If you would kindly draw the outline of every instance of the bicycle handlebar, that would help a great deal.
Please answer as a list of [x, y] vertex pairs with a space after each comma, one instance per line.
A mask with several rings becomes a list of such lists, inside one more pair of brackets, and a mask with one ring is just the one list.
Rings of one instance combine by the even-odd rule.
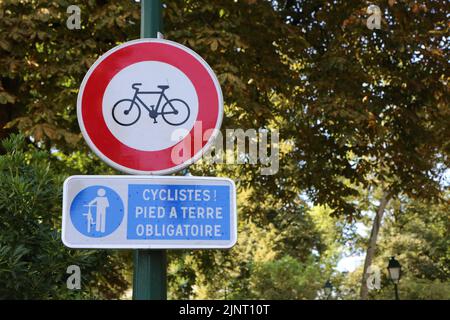
[[133, 85], [132, 83], [132, 88], [136, 90], [138, 90], [140, 89], [136, 87], [138, 86], [141, 86], [143, 84], [141, 83], [134, 83]]

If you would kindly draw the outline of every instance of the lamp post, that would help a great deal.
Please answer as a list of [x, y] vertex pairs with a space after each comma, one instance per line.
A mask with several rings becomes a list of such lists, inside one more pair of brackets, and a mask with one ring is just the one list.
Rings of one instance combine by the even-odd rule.
[[387, 269], [388, 269], [389, 277], [391, 281], [392, 281], [394, 285], [395, 295], [395, 299], [399, 301], [398, 289], [398, 285], [401, 275], [401, 266], [399, 262], [394, 258], [396, 257], [391, 257], [389, 261]]
[[330, 280], [327, 280], [324, 286], [324, 291], [326, 295], [326, 300], [328, 300], [332, 292], [333, 286]]

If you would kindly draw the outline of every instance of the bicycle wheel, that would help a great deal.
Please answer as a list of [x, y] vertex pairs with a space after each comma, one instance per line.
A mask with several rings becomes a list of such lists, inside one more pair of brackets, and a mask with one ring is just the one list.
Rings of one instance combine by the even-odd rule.
[[162, 109], [162, 116], [165, 121], [169, 124], [175, 126], [181, 125], [185, 123], [189, 119], [190, 113], [190, 109], [186, 102], [180, 99], [172, 99], [167, 101], [164, 105]]
[[140, 107], [137, 103], [130, 99], [124, 99], [117, 101], [112, 110], [112, 115], [114, 120], [120, 125], [124, 126], [128, 126], [132, 125], [138, 121], [140, 117], [141, 113]]

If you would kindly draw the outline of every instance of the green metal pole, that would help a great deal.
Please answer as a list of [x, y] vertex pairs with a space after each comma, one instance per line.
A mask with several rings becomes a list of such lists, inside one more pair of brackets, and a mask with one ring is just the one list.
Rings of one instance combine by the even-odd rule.
[[[134, 255], [133, 290], [133, 300], [167, 300], [167, 259], [166, 250], [135, 250]], [[159, 30], [161, 33], [162, 19], [162, 5], [160, 0], [141, 0], [141, 38], [156, 38]]]
[[162, 26], [162, 5], [160, 0], [141, 0], [141, 38], [157, 38], [157, 31], [161, 32]]
[[167, 269], [166, 250], [135, 250], [134, 255], [133, 293], [133, 300], [167, 300]]

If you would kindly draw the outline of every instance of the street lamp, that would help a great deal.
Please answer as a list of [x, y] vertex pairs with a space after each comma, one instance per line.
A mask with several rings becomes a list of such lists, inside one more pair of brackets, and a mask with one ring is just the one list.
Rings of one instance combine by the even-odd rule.
[[324, 290], [327, 297], [326, 299], [328, 300], [331, 294], [333, 287], [333, 286], [330, 280], [327, 280], [324, 286]]
[[391, 257], [389, 261], [387, 269], [388, 269], [390, 279], [393, 283], [394, 285], [395, 295], [395, 299], [399, 301], [398, 289], [398, 285], [401, 275], [401, 266], [399, 262], [394, 258], [396, 257]]

